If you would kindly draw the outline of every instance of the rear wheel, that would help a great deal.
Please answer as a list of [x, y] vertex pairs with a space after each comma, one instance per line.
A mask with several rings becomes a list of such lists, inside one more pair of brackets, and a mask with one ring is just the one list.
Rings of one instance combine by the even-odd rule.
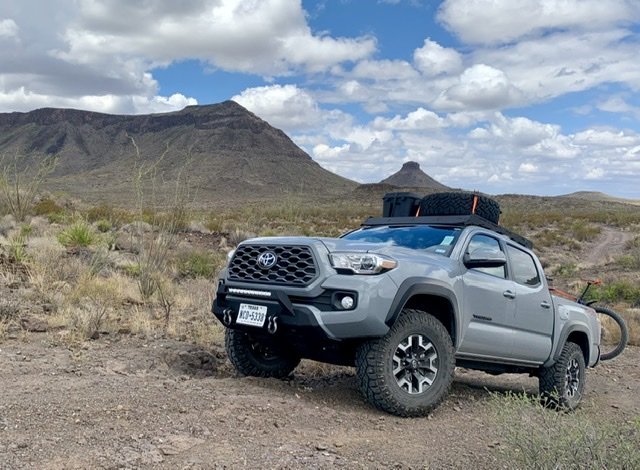
[[625, 321], [619, 314], [607, 308], [598, 306], [594, 306], [595, 311], [597, 312], [602, 326], [601, 335], [601, 346], [600, 359], [604, 361], [612, 359], [620, 355], [626, 347], [628, 340], [628, 329]]
[[374, 406], [384, 411], [401, 416], [425, 416], [444, 399], [452, 382], [455, 365], [454, 352], [451, 338], [442, 324], [434, 317], [422, 311], [406, 308], [388, 333], [384, 337], [368, 341], [360, 346], [356, 355], [356, 369], [360, 389], [365, 398]]
[[300, 361], [300, 357], [289, 351], [280, 349], [264, 340], [239, 330], [225, 329], [225, 348], [230, 361], [235, 368], [241, 375], [263, 377], [285, 378], [296, 368]]
[[562, 409], [573, 410], [578, 407], [584, 392], [586, 373], [586, 365], [582, 349], [576, 343], [570, 342], [566, 342], [560, 356], [554, 365], [541, 368], [539, 378], [539, 387], [542, 403], [546, 406]]

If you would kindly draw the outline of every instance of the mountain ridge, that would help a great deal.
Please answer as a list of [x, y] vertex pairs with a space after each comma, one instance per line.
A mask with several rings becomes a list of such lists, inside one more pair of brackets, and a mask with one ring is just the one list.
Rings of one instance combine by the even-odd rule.
[[163, 193], [171, 190], [171, 183], [183, 172], [190, 187], [196, 188], [203, 203], [225, 197], [239, 199], [275, 198], [284, 195], [310, 196], [343, 194], [355, 188], [358, 184], [324, 169], [285, 134], [232, 100], [217, 104], [189, 106], [179, 111], [144, 115], [119, 115], [61, 108], [43, 108], [25, 113], [0, 113], [0, 155], [24, 155], [23, 165], [30, 165], [43, 156], [56, 156], [58, 163], [47, 184], [51, 190], [62, 191], [88, 200], [107, 199], [117, 202], [127, 201], [135, 191], [134, 184], [136, 165], [155, 166], [160, 184], [157, 190]]

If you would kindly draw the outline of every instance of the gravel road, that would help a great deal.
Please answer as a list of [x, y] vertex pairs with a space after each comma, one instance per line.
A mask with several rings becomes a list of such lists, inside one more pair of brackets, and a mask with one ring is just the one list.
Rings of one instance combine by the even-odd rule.
[[[537, 392], [536, 379], [518, 375], [493, 376], [459, 369], [450, 397], [429, 418], [401, 419], [371, 409], [358, 394], [352, 369], [325, 366], [305, 361], [292, 379], [286, 381], [235, 377], [220, 347], [207, 351], [178, 341], [113, 335], [86, 343], [83, 349], [71, 351], [55, 341], [55, 332], [31, 335], [27, 341], [10, 340], [0, 344], [0, 469], [26, 468], [47, 469], [78, 468], [311, 468], [426, 468], [496, 468], [499, 437], [491, 410], [489, 391]], [[589, 372], [585, 407], [594, 413], [615, 414], [623, 420], [640, 414], [640, 348], [629, 348], [620, 358]]]

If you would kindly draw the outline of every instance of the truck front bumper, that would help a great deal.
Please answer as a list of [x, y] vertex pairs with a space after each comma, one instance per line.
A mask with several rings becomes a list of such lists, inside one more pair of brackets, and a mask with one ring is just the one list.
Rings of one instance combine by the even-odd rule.
[[[263, 284], [255, 284], [220, 281], [212, 308], [212, 312], [226, 327], [245, 330], [252, 333], [277, 334], [290, 334], [300, 338], [314, 337], [318, 339], [341, 340], [365, 337], [380, 337], [387, 333], [390, 328], [384, 323], [398, 286], [385, 274], [370, 276], [345, 275], [337, 274], [327, 278], [321, 283], [320, 288], [312, 291], [296, 291], [290, 288]], [[261, 326], [256, 322], [257, 326], [238, 323], [240, 310], [244, 303], [243, 309], [254, 309], [264, 316], [264, 321]], [[344, 296], [351, 296], [354, 301], [353, 307], [346, 309], [339, 303]]]

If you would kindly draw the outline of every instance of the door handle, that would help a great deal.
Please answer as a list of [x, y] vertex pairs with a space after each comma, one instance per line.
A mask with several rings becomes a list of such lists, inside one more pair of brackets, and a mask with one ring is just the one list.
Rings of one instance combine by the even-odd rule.
[[551, 304], [548, 302], [546, 301], [542, 301], [544, 302], [541, 302], [540, 306], [545, 309], [549, 309], [551, 308]]
[[503, 296], [509, 299], [515, 299], [516, 295], [515, 293], [509, 290], [507, 290], [503, 292]]

